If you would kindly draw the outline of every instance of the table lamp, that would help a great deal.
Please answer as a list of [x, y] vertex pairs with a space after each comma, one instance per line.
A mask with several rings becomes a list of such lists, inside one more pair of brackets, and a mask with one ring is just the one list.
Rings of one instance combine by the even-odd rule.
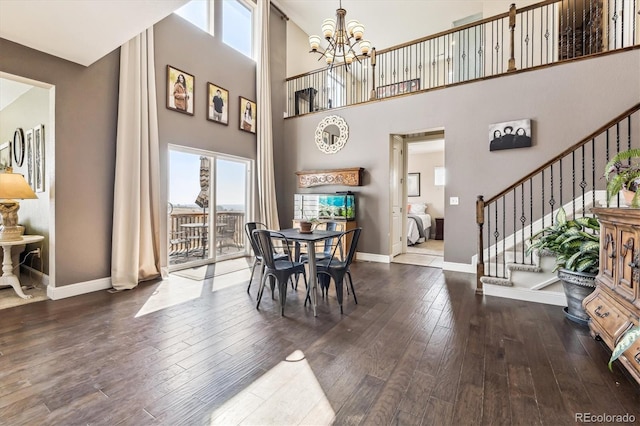
[[2, 225], [0, 225], [0, 241], [12, 241], [21, 240], [25, 227], [18, 225], [18, 217], [19, 203], [16, 199], [36, 199], [37, 197], [22, 175], [12, 173], [11, 169], [7, 169], [8, 171], [4, 173], [0, 173], [0, 213], [2, 220]]

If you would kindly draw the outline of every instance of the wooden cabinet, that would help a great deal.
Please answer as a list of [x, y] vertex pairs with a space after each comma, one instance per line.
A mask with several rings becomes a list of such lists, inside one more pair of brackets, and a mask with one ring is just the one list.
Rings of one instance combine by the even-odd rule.
[[[612, 350], [622, 335], [631, 327], [640, 324], [640, 209], [618, 208], [593, 208], [601, 224], [600, 259], [600, 271], [596, 279], [596, 290], [582, 302], [590, 318], [589, 325], [593, 337], [600, 337]], [[618, 359], [640, 384], [640, 342], [637, 342]]]

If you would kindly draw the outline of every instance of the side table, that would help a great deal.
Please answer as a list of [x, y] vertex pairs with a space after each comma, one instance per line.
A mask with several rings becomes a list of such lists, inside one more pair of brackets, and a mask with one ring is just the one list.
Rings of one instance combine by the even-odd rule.
[[435, 236], [435, 240], [443, 240], [444, 238], [444, 218], [435, 218], [436, 228]]
[[0, 245], [4, 251], [3, 256], [2, 269], [3, 273], [0, 279], [0, 287], [12, 286], [17, 295], [24, 299], [32, 298], [32, 295], [25, 295], [22, 290], [18, 277], [13, 272], [13, 264], [11, 255], [12, 247], [16, 246], [20, 246], [41, 241], [44, 239], [44, 236], [36, 235], [24, 235], [21, 240], [11, 241], [0, 241]]

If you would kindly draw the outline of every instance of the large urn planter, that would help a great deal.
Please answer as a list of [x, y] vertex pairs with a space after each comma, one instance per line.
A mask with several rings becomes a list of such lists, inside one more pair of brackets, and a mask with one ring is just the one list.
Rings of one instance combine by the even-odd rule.
[[570, 320], [578, 323], [582, 325], [587, 325], [589, 317], [582, 305], [583, 299], [593, 292], [596, 286], [595, 282], [596, 274], [577, 272], [562, 268], [558, 270], [558, 277], [562, 282], [567, 302], [567, 306], [565, 309], [565, 316]]

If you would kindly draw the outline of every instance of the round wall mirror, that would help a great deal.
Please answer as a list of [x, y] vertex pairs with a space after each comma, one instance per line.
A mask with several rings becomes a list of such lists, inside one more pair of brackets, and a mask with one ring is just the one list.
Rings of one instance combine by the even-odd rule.
[[324, 118], [317, 126], [315, 134], [315, 142], [318, 147], [323, 153], [330, 154], [335, 153], [342, 149], [346, 143], [348, 138], [348, 127], [344, 119], [336, 115], [331, 115]]

